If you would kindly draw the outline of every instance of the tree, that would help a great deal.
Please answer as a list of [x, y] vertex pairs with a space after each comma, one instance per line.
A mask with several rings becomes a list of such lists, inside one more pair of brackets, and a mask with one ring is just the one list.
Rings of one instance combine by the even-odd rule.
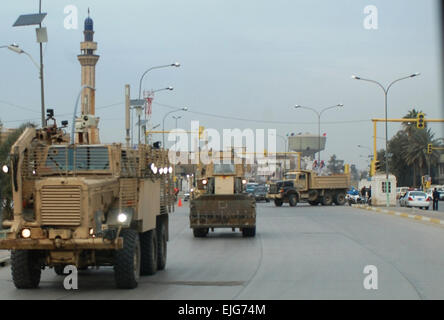
[[[11, 178], [9, 174], [5, 174], [1, 170], [0, 175], [0, 210], [3, 214], [3, 219], [8, 219], [12, 218], [12, 193]], [[27, 123], [22, 125], [16, 130], [9, 134], [7, 138], [0, 145], [0, 165], [9, 164], [9, 157], [10, 151], [12, 146], [20, 136], [26, 128], [34, 126], [33, 124]]]
[[350, 167], [350, 171], [352, 179], [356, 181], [358, 181], [360, 179], [360, 175], [355, 164], [352, 164]]
[[334, 156], [333, 154], [328, 162], [328, 163], [327, 167], [332, 174], [337, 174], [342, 172], [344, 165], [344, 160], [337, 160], [335, 153]]
[[[400, 130], [388, 142], [388, 149], [391, 156], [389, 159], [389, 171], [395, 175], [397, 179], [397, 184], [400, 186], [406, 186], [411, 184], [412, 178], [412, 172], [411, 166], [407, 164], [403, 156], [403, 151], [408, 143], [408, 135], [404, 130]], [[385, 169], [385, 163], [384, 166]]]
[[[403, 122], [402, 124], [403, 130], [408, 134], [406, 135], [410, 136], [417, 130], [424, 130], [422, 129], [418, 129], [416, 123], [417, 122]], [[422, 113], [422, 111], [420, 110], [411, 109], [403, 118], [406, 119], [416, 119], [419, 113]], [[427, 124], [425, 121], [425, 128], [427, 128]]]
[[408, 138], [406, 143], [401, 154], [406, 164], [412, 167], [414, 173], [412, 182], [415, 187], [417, 182], [415, 169], [418, 168], [420, 177], [424, 175], [425, 171], [429, 166], [436, 165], [439, 161], [440, 155], [436, 149], [431, 154], [427, 154], [427, 144], [439, 145], [439, 141], [436, 139], [434, 139], [434, 135], [430, 129], [419, 130], [413, 131], [413, 134]]

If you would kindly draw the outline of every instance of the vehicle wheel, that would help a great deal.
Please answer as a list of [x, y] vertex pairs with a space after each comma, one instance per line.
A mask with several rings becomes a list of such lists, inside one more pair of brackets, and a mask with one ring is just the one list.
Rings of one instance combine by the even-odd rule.
[[66, 265], [56, 265], [55, 267], [54, 265], [54, 270], [57, 275], [64, 275], [64, 271], [63, 273], [65, 266]]
[[335, 204], [340, 205], [344, 205], [346, 201], [345, 200], [345, 194], [342, 192], [338, 192], [340, 193], [336, 194], [335, 200]]
[[243, 237], [254, 237], [256, 232], [256, 227], [249, 227], [247, 228], [242, 228], [242, 233]]
[[289, 205], [292, 207], [296, 206], [298, 201], [297, 196], [296, 194], [291, 194], [289, 197]]
[[11, 250], [11, 269], [13, 282], [17, 289], [26, 289], [37, 288], [39, 284], [41, 276], [41, 267], [39, 253], [38, 251], [30, 250]]
[[332, 197], [331, 193], [325, 193], [323, 197], [323, 199], [322, 204], [328, 206], [330, 206], [331, 205], [333, 201], [333, 197]]
[[140, 271], [141, 275], [151, 275], [155, 274], [158, 268], [158, 243], [157, 234], [156, 230], [150, 230], [140, 234], [141, 254], [141, 266]]
[[199, 238], [207, 237], [205, 236], [207, 235], [209, 230], [207, 229], [209, 228], [195, 228], [194, 227], [193, 232], [194, 237]]
[[279, 199], [276, 199], [274, 200], [275, 206], [280, 207], [282, 206], [283, 202], [283, 201]]
[[166, 265], [167, 257], [167, 236], [166, 227], [165, 223], [161, 223], [157, 231], [157, 269], [160, 270], [164, 270]]
[[132, 289], [137, 287], [140, 274], [140, 261], [141, 255], [139, 235], [135, 230], [129, 229], [123, 229], [120, 234], [123, 238], [123, 248], [115, 252], [114, 270], [116, 286], [122, 289]]

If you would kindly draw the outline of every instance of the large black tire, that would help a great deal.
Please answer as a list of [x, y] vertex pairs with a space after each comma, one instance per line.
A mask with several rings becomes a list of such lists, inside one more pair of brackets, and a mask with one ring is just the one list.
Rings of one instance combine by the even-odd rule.
[[256, 227], [254, 226], [255, 227], [242, 228], [242, 233], [243, 237], [254, 237], [256, 233]]
[[193, 232], [194, 237], [199, 238], [201, 238], [206, 237], [209, 231], [209, 229], [207, 228], [195, 228], [194, 227]]
[[38, 288], [41, 276], [41, 264], [39, 255], [40, 253], [34, 250], [12, 250], [11, 255], [11, 269], [13, 282], [17, 289], [27, 289]]
[[346, 199], [345, 194], [346, 193], [340, 192], [336, 194], [334, 201], [336, 205], [341, 205], [341, 206], [345, 204], [346, 203]]
[[167, 257], [167, 236], [166, 227], [165, 223], [162, 222], [158, 227], [157, 232], [157, 269], [160, 270], [164, 270], [166, 265]]
[[57, 275], [64, 275], [64, 271], [63, 273], [65, 266], [66, 265], [56, 265], [55, 267], [54, 265], [54, 270]]
[[332, 205], [333, 199], [332, 194], [328, 192], [326, 192], [323, 197], [322, 204], [326, 206], [328, 206]]
[[280, 207], [282, 206], [283, 202], [283, 201], [279, 199], [275, 199], [274, 202], [275, 206]]
[[290, 194], [289, 197], [289, 205], [292, 207], [296, 206], [298, 202], [298, 196], [295, 194]]
[[158, 268], [158, 247], [157, 234], [156, 230], [150, 230], [140, 234], [141, 252], [141, 275], [151, 275], [155, 274]]
[[120, 234], [123, 239], [123, 249], [115, 251], [114, 261], [114, 270], [116, 286], [121, 289], [132, 289], [137, 287], [140, 274], [140, 268], [141, 254], [139, 236], [137, 231], [130, 229], [123, 229]]

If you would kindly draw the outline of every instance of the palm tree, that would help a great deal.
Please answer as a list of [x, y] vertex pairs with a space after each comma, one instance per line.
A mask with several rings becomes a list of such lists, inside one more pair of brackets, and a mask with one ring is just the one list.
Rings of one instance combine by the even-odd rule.
[[401, 153], [402, 157], [408, 165], [413, 167], [413, 186], [417, 185], [416, 184], [416, 168], [418, 168], [421, 177], [424, 173], [424, 168], [433, 165], [437, 164], [440, 156], [437, 150], [433, 150], [432, 154], [427, 154], [427, 144], [439, 145], [438, 139], [434, 139], [434, 133], [432, 133], [430, 129], [425, 129], [423, 130], [414, 130], [408, 138], [408, 143], [405, 144]]
[[[418, 129], [416, 125], [416, 121], [414, 122], [403, 122], [402, 125], [403, 129], [407, 134], [409, 137]], [[419, 113], [422, 113], [422, 111], [420, 110], [411, 109], [403, 118], [406, 119], [416, 119]], [[425, 129], [426, 127], [426, 122], [425, 124]]]

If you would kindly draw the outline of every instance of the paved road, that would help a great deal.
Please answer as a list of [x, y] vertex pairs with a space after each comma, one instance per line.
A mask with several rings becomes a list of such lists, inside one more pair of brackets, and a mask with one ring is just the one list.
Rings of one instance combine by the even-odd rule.
[[[32, 298], [39, 299], [263, 299], [444, 299], [444, 227], [385, 215], [381, 215], [350, 207], [313, 207], [300, 205], [296, 208], [284, 207], [276, 208], [271, 204], [258, 204], [258, 236], [250, 239], [242, 238], [240, 233], [221, 229], [203, 239], [194, 239], [188, 225], [186, 202], [184, 207], [178, 209], [171, 219], [167, 269], [150, 277], [144, 277], [136, 290], [116, 290], [114, 286], [112, 269], [89, 270], [79, 273], [79, 291], [65, 291], [62, 286], [63, 278], [55, 275], [53, 270], [44, 270], [40, 290], [16, 290], [11, 280], [9, 267], [0, 268], [0, 299]], [[378, 290], [365, 290], [363, 284], [365, 275], [363, 271], [366, 265], [375, 265], [378, 270]]]

